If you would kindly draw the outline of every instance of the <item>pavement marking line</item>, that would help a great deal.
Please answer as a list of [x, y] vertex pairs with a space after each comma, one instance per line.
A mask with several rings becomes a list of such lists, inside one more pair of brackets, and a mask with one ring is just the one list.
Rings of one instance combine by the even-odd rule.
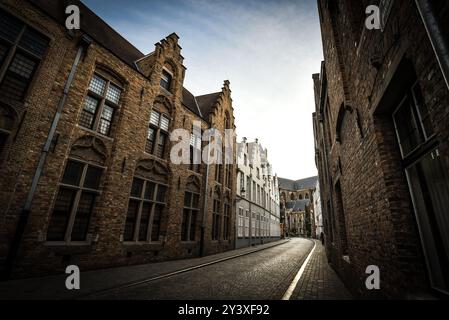
[[93, 292], [78, 296], [70, 299], [82, 299], [94, 295], [102, 294], [118, 290], [136, 286], [176, 275], [194, 270], [229, 260], [240, 257], [244, 256], [271, 248], [287, 243], [291, 241], [290, 239], [278, 243], [274, 243], [273, 245], [262, 248], [257, 249], [239, 254], [215, 260], [176, 271], [151, 278], [146, 279], [121, 285], [114, 287]]
[[282, 300], [290, 300], [291, 297], [303, 273], [311, 257], [315, 250], [316, 246], [316, 241], [313, 241], [314, 245], [312, 249], [309, 253], [306, 259], [303, 263], [301, 267], [295, 277], [287, 290], [282, 298]]

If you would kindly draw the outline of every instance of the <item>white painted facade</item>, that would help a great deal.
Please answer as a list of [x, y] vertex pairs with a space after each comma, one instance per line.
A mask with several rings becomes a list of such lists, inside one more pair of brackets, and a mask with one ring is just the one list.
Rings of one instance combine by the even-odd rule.
[[320, 239], [320, 235], [323, 231], [324, 234], [323, 218], [322, 215], [322, 211], [320, 193], [320, 189], [319, 180], [317, 179], [315, 190], [313, 194], [314, 208], [314, 212], [316, 231], [316, 236], [319, 240]]
[[277, 175], [273, 175], [273, 169], [267, 158], [267, 150], [262, 148], [258, 140], [248, 143], [244, 137], [242, 142], [238, 144], [237, 155], [238, 163], [237, 186], [236, 217], [236, 248], [272, 241], [279, 239], [281, 234], [280, 229], [280, 205], [279, 188]]

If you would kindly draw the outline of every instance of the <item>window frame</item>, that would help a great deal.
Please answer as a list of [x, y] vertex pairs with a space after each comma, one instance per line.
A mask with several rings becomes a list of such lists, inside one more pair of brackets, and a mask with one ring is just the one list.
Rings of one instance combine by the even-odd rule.
[[[144, 152], [147, 154], [152, 155], [156, 157], [161, 159], [165, 159], [165, 157], [167, 150], [167, 146], [169, 143], [169, 138], [170, 130], [172, 123], [172, 119], [169, 115], [154, 108], [152, 108], [150, 112], [150, 118], [148, 122], [147, 131], [147, 136], [146, 136]], [[160, 155], [157, 155], [156, 152], [159, 145], [159, 141], [161, 136], [161, 133], [165, 135], [164, 147]], [[154, 137], [151, 148], [150, 153], [147, 149], [149, 144], [148, 133], [151, 127], [154, 132]], [[165, 117], [169, 121], [167, 131], [161, 128], [162, 118]], [[151, 116], [153, 112], [158, 114], [158, 125], [151, 123]]]
[[[7, 15], [21, 23], [21, 27], [14, 41], [4, 38], [0, 36], [0, 43], [6, 47], [6, 51], [2, 61], [0, 61], [0, 89], [4, 82], [6, 76], [18, 52], [35, 63], [35, 64], [26, 83], [24, 91], [20, 99], [16, 100], [10, 98], [2, 97], [6, 102], [23, 103], [28, 95], [35, 80], [35, 76], [42, 62], [45, 58], [49, 49], [51, 41], [50, 37], [48, 35], [27, 23], [13, 14], [12, 14], [0, 6], [0, 11], [3, 11]], [[32, 30], [47, 40], [45, 48], [40, 56], [37, 54], [23, 47], [20, 43], [24, 35], [27, 30]]]
[[[46, 233], [46, 243], [53, 244], [63, 243], [67, 245], [76, 244], [90, 244], [91, 240], [88, 236], [89, 234], [89, 230], [92, 225], [92, 217], [99, 197], [102, 193], [102, 184], [103, 176], [107, 168], [103, 166], [80, 160], [75, 158], [69, 157], [65, 165], [64, 170], [59, 183], [56, 195], [54, 199], [50, 217], [48, 221]], [[74, 199], [70, 209], [67, 225], [64, 234], [64, 240], [48, 240], [48, 233], [53, 215], [55, 205], [61, 189], [70, 190], [75, 193]], [[86, 239], [84, 240], [71, 240], [75, 221], [80, 200], [83, 193], [95, 194], [87, 228]], [[65, 183], [62, 182], [68, 166], [71, 161], [82, 165], [83, 166], [79, 181], [77, 186]], [[89, 167], [90, 167], [102, 170], [99, 180], [98, 190], [90, 188], [84, 186], [85, 181]]]
[[[197, 221], [200, 211], [200, 205], [201, 197], [200, 193], [190, 190], [186, 190], [184, 194], [183, 217], [181, 225], [181, 242], [194, 242], [196, 239], [196, 230], [191, 231], [192, 223], [192, 218], [194, 211]], [[191, 195], [190, 199], [190, 203], [187, 208], [185, 204], [185, 199], [188, 193]], [[193, 202], [194, 196], [198, 196], [198, 207], [193, 207]], [[188, 212], [188, 219], [184, 222], [184, 212], [186, 209]], [[184, 223], [186, 223], [187, 231], [184, 238]], [[196, 220], [195, 222], [195, 230], [196, 228]], [[193, 233], [193, 239], [191, 238]]]
[[[414, 90], [416, 89], [421, 90], [418, 80], [412, 85], [405, 93], [401, 101], [393, 112], [391, 117], [393, 122], [396, 138], [399, 147], [403, 165], [403, 167], [408, 167], [426, 152], [422, 149], [427, 149], [435, 144], [436, 135], [435, 131], [429, 133], [425, 127], [419, 104], [420, 103], [416, 98]], [[418, 141], [416, 145], [406, 152], [404, 151], [403, 142], [400, 135], [396, 117], [397, 113], [403, 108], [405, 103], [409, 103], [411, 105], [405, 107], [409, 108], [413, 117], [414, 122], [417, 127], [420, 141]], [[420, 102], [424, 104], [424, 101]]]
[[231, 220], [231, 202], [228, 196], [226, 196], [225, 199], [223, 209], [223, 226], [222, 239], [226, 241], [230, 240], [231, 236], [231, 224], [230, 226]]
[[[190, 159], [189, 170], [198, 174], [201, 174], [201, 152], [202, 142], [201, 137], [199, 137], [192, 132], [191, 135], [189, 147], [190, 153], [189, 157]], [[200, 159], [200, 164], [195, 164], [195, 152]]]
[[[88, 130], [105, 137], [111, 138], [114, 124], [114, 120], [118, 111], [120, 108], [122, 103], [124, 90], [124, 86], [117, 81], [111, 77], [106, 75], [98, 69], [96, 69], [93, 74], [90, 80], [85, 97], [83, 101], [83, 105], [78, 125], [84, 129]], [[90, 128], [86, 126], [81, 123], [84, 112], [88, 112], [85, 108], [86, 102], [88, 98], [94, 99], [97, 103], [96, 107], [95, 112], [92, 116], [92, 123]], [[110, 119], [109, 125], [108, 132], [106, 133], [101, 132], [101, 122], [103, 119], [103, 111], [105, 110], [105, 106], [110, 107], [112, 110], [111, 121]], [[103, 90], [103, 94], [95, 93], [91, 88], [91, 84], [95, 76], [106, 82]], [[116, 87], [120, 90], [120, 98], [117, 104], [107, 98], [108, 92], [111, 84]]]
[[[162, 214], [167, 214], [167, 209], [168, 203], [167, 201], [169, 188], [168, 184], [162, 183], [135, 175], [132, 181], [128, 199], [128, 204], [126, 209], [125, 224], [122, 234], [124, 244], [140, 244], [161, 243], [161, 228], [159, 228], [159, 235], [158, 240], [152, 240], [152, 235], [155, 210], [157, 205], [163, 205]], [[126, 225], [126, 221], [128, 218], [128, 212], [131, 201], [138, 202], [138, 209], [132, 233], [132, 240], [125, 240]], [[139, 240], [142, 214], [144, 204], [149, 204], [151, 208], [147, 227], [146, 240]], [[143, 180], [142, 188], [140, 192], [140, 196], [136, 197], [132, 195], [132, 189], [135, 179]], [[166, 188], [164, 196], [165, 202], [156, 201], [160, 185]], [[152, 199], [145, 199], [145, 193], [149, 184], [154, 184], [153, 196]], [[160, 222], [162, 221], [162, 216]]]
[[221, 224], [222, 200], [221, 200], [219, 195], [217, 193], [214, 197], [213, 201], [213, 205], [212, 216], [213, 217], [212, 221], [211, 236], [211, 240], [213, 241], [217, 241], [221, 239]]
[[[172, 93], [172, 89], [173, 81], [174, 77], [172, 73], [164, 67], [161, 72], [160, 85], [161, 88], [170, 93]], [[163, 77], [165, 72], [169, 77], [168, 81], [165, 81]], [[163, 83], [167, 83], [167, 86], [163, 85]]]

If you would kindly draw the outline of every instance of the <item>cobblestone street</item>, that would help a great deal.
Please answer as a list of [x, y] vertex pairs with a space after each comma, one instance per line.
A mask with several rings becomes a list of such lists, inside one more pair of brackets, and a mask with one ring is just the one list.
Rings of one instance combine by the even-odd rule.
[[[313, 247], [313, 240], [301, 238], [293, 238], [250, 248], [236, 250], [216, 255], [195, 259], [181, 260], [85, 272], [81, 272], [81, 290], [70, 291], [65, 289], [65, 281], [66, 275], [28, 279], [5, 282], [0, 285], [0, 299], [26, 298], [33, 299], [157, 299], [186, 299], [190, 300], [203, 299], [263, 299], [280, 300], [303, 264]], [[316, 247], [290, 299], [347, 299], [351, 297], [333, 270], [328, 266], [323, 248], [316, 240]]]

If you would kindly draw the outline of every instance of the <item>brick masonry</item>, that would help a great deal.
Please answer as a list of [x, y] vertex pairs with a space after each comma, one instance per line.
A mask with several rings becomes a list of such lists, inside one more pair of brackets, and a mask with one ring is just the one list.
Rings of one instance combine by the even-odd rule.
[[[449, 94], [433, 50], [414, 1], [395, 0], [384, 31], [365, 29], [364, 24], [364, 11], [369, 1], [341, 1], [337, 2], [318, 0], [325, 61], [319, 74], [313, 75], [317, 110], [314, 116], [316, 159], [321, 187], [322, 208], [326, 233], [326, 251], [330, 261], [347, 286], [356, 296], [400, 298], [409, 297], [425, 292], [431, 292], [426, 266], [412, 203], [392, 119], [391, 96], [410, 85], [411, 76], [403, 72], [405, 64], [412, 66], [428, 109], [443, 163], [449, 168]], [[365, 271], [368, 265], [379, 265], [381, 272], [381, 290], [367, 291], [364, 284], [366, 276]], [[438, 1], [440, 19], [444, 31], [448, 31], [449, 12], [447, 2]], [[341, 189], [341, 201], [338, 194]]]
[[[186, 165], [174, 165], [169, 160], [170, 147], [176, 142], [171, 142], [162, 158], [144, 153], [150, 113], [152, 109], [168, 114], [171, 118], [170, 129], [183, 128], [191, 131], [193, 121], [199, 121], [203, 130], [216, 127], [224, 136], [226, 118], [229, 128], [235, 128], [229, 80], [225, 82], [205, 114], [187, 108], [186, 95], [183, 85], [185, 71], [177, 34], [172, 34], [156, 44], [153, 54], [141, 57], [137, 64], [139, 69], [98, 41], [98, 35], [93, 36], [93, 41], [78, 68], [56, 131], [57, 140], [47, 158], [32, 205], [31, 212], [14, 266], [13, 276], [18, 277], [60, 272], [69, 264], [76, 264], [85, 269], [90, 269], [196, 256], [199, 252], [202, 216], [205, 196], [207, 201], [206, 223], [204, 248], [206, 254], [221, 252], [234, 248], [235, 228], [235, 206], [231, 203], [230, 240], [211, 241], [213, 190], [218, 190], [222, 196], [228, 195], [232, 201], [235, 197], [235, 164], [231, 169], [231, 183], [225, 187], [224, 174], [222, 181], [215, 182], [215, 165], [211, 165], [206, 189], [206, 166], [202, 164], [199, 173], [191, 172]], [[4, 264], [15, 231], [19, 215], [28, 192], [45, 141], [66, 81], [77, 52], [77, 44], [83, 30], [72, 34], [37, 5], [26, 0], [4, 0], [0, 7], [43, 33], [50, 38], [49, 48], [39, 66], [24, 102], [20, 104], [11, 106], [18, 114], [14, 129], [0, 158], [0, 261]], [[90, 221], [87, 241], [81, 244], [65, 243], [56, 244], [46, 240], [46, 233], [61, 179], [68, 159], [72, 156], [87, 162], [98, 159], [98, 152], [105, 168], [101, 181], [101, 194], [97, 200]], [[143, 167], [149, 168], [149, 178], [160, 179], [160, 169], [168, 186], [168, 203], [162, 219], [161, 242], [125, 244], [122, 239], [131, 185], [136, 171]], [[106, 137], [78, 125], [89, 83], [95, 71], [100, 69], [112, 75], [122, 83], [124, 88], [119, 108], [114, 117], [111, 136]], [[184, 192], [188, 181], [196, 181], [201, 188], [200, 213], [197, 218], [195, 241], [181, 242], [181, 225], [184, 202]], [[168, 92], [160, 86], [161, 73], [164, 68], [173, 73], [172, 89]], [[110, 37], [120, 37], [112, 29]], [[104, 24], [101, 20], [92, 23]]]

